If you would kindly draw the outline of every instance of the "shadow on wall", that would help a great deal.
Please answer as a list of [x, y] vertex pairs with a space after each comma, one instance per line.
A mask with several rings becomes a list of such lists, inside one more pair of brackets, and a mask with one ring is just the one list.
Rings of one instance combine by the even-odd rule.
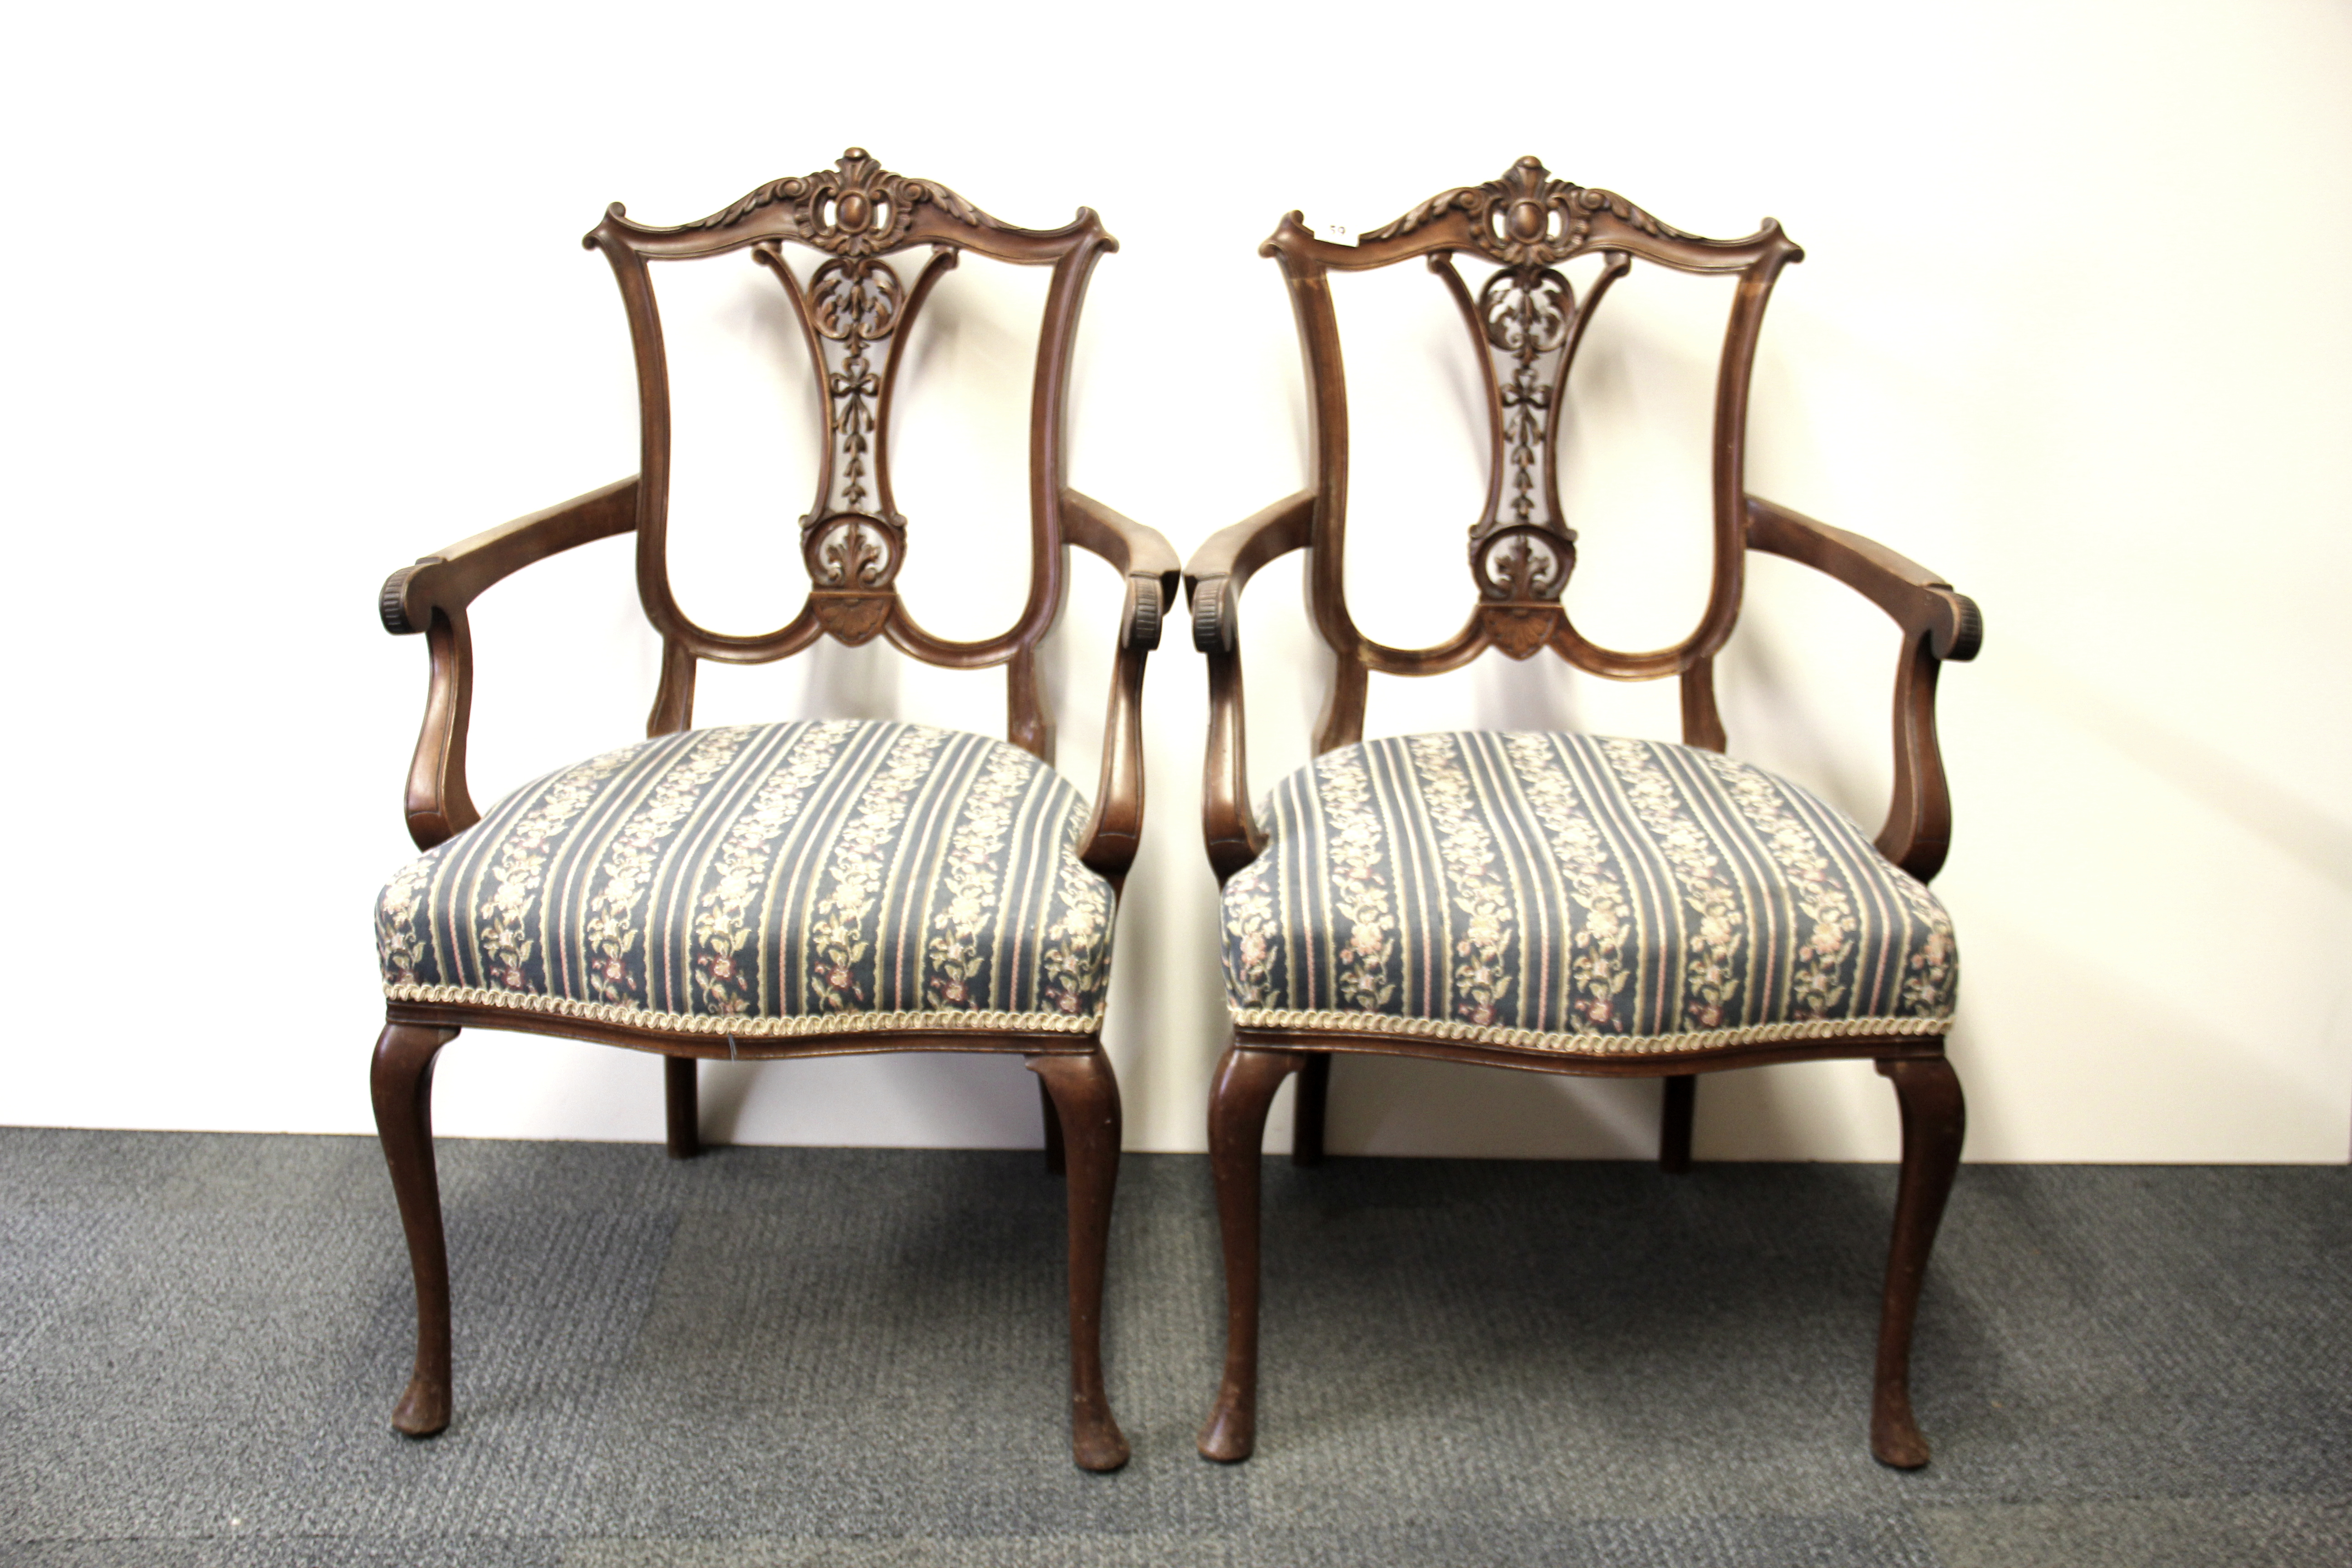
[[2341, 889], [2352, 890], [2352, 827], [2276, 782], [2277, 769], [2267, 774], [2253, 761], [2229, 752], [2188, 731], [2165, 725], [2052, 660], [2021, 647], [2003, 650], [2004, 689], [2062, 719], [2069, 726], [2095, 738]]
[[[1559, 1076], [1403, 1058], [1349, 1056], [1335, 1060], [1328, 1113], [1329, 1145], [1334, 1154], [1515, 1159], [1655, 1160], [1658, 1152], [1663, 1079]], [[1807, 1064], [1703, 1076], [1700, 1083], [1695, 1142], [1698, 1158], [1787, 1159], [1823, 1145], [1823, 1116], [1853, 1111], [1857, 1091], [1853, 1080], [1833, 1089], [1825, 1079], [1842, 1070], [1849, 1080], [1860, 1074], [1863, 1113], [1875, 1107], [1885, 1126], [1863, 1158], [1893, 1158], [1897, 1149], [1895, 1099], [1864, 1064]], [[1287, 1089], [1276, 1108], [1270, 1148], [1288, 1147]]]
[[1043, 1146], [1041, 1107], [1034, 1079], [1016, 1055], [917, 1052], [815, 1058], [761, 1062], [707, 1062], [699, 1072], [703, 1136], [710, 1144], [1021, 1149]]

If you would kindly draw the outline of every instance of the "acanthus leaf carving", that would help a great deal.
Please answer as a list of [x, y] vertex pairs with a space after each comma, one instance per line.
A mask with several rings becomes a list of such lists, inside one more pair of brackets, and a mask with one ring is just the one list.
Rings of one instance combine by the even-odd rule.
[[820, 587], [847, 593], [885, 591], [895, 576], [903, 548], [899, 529], [884, 520], [856, 513], [838, 513], [811, 524], [804, 537], [804, 557], [814, 583]]
[[685, 226], [689, 229], [727, 227], [766, 206], [789, 203], [793, 237], [840, 257], [878, 256], [903, 241], [913, 224], [915, 207], [929, 202], [968, 227], [1000, 227], [995, 220], [942, 184], [888, 172], [863, 148], [850, 147], [832, 169], [777, 180], [755, 189], [727, 208]]
[[1364, 241], [1387, 239], [1411, 233], [1454, 206], [1468, 208], [1475, 205], [1480, 193], [1475, 188], [1459, 187], [1429, 198], [1390, 224], [1364, 233], [1360, 238]]
[[1551, 266], [1575, 253], [1589, 237], [1596, 216], [1603, 212], [1654, 238], [1692, 238], [1614, 193], [1553, 178], [1538, 159], [1528, 156], [1518, 159], [1502, 176], [1476, 186], [1457, 187], [1427, 199], [1395, 221], [1361, 236], [1368, 242], [1402, 237], [1457, 208], [1467, 214], [1474, 241], [1484, 254], [1507, 266]]

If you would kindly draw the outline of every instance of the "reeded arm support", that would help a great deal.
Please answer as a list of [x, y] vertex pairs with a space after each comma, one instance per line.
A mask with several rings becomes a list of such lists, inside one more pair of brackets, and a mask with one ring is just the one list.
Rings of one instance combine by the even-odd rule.
[[1164, 536], [1079, 492], [1065, 488], [1059, 500], [1066, 540], [1101, 557], [1125, 576], [1127, 587], [1105, 731], [1104, 750], [1094, 809], [1078, 851], [1083, 863], [1116, 884], [1122, 881], [1139, 852], [1145, 796], [1140, 706], [1146, 659], [1160, 644], [1165, 608], [1172, 602], [1181, 571], [1179, 559]]
[[635, 526], [638, 479], [635, 476], [471, 537], [392, 574], [381, 590], [379, 607], [383, 624], [392, 635], [426, 634], [431, 662], [431, 679], [425, 717], [405, 790], [405, 816], [412, 837], [420, 849], [430, 849], [480, 819], [467, 791], [465, 770], [472, 671], [467, 605], [499, 580], [534, 562], [595, 540], [630, 531]]
[[1187, 563], [1184, 574], [1192, 612], [1194, 645], [1209, 660], [1210, 715], [1203, 790], [1203, 826], [1208, 856], [1221, 884], [1258, 857], [1265, 838], [1252, 815], [1247, 780], [1244, 690], [1238, 625], [1238, 597], [1252, 574], [1273, 559], [1307, 545], [1318, 492], [1307, 489], [1211, 537]]
[[1950, 801], [1937, 734], [1935, 699], [1940, 663], [1973, 659], [1981, 643], [1982, 623], [1979, 607], [1933, 572], [1862, 536], [1838, 529], [1751, 495], [1748, 499], [1748, 547], [1791, 559], [1842, 581], [1880, 607], [1903, 629], [1904, 647], [1895, 679], [1893, 718], [1895, 779], [1889, 814], [1875, 843], [1888, 859], [1926, 882], [1939, 870], [1948, 854], [1951, 823]]

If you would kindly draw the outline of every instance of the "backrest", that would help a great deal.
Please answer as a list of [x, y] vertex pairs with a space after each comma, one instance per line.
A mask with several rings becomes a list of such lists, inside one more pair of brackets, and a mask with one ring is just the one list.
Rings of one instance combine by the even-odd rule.
[[[829, 170], [772, 181], [717, 213], [674, 228], [633, 223], [617, 202], [583, 242], [610, 260], [628, 310], [642, 410], [636, 563], [641, 604], [664, 642], [663, 679], [648, 733], [674, 732], [690, 724], [695, 660], [761, 664], [797, 653], [828, 635], [853, 646], [881, 636], [908, 655], [951, 668], [1009, 666], [1009, 739], [1050, 761], [1053, 732], [1035, 681], [1034, 651], [1058, 613], [1065, 582], [1062, 520], [1064, 393], [1079, 308], [1094, 262], [1118, 245], [1089, 208], [1060, 230], [1027, 230], [1001, 223], [940, 183], [896, 174], [854, 146]], [[686, 616], [672, 592], [667, 552], [671, 444], [670, 391], [660, 318], [647, 262], [716, 257], [747, 248], [785, 290], [803, 334], [825, 419], [816, 494], [799, 528], [811, 589], [797, 614], [775, 631], [750, 637], [712, 632]], [[1016, 265], [1052, 267], [1038, 341], [1030, 418], [1031, 582], [1024, 606], [1009, 629], [976, 641], [949, 641], [927, 632], [909, 616], [894, 585], [909, 542], [907, 520], [894, 508], [889, 463], [891, 404], [909, 331], [930, 290], [966, 252]], [[788, 244], [820, 253], [804, 285], [785, 259]]]
[[[1538, 159], [1524, 156], [1498, 179], [1443, 192], [1350, 245], [1318, 239], [1294, 211], [1260, 249], [1281, 264], [1295, 310], [1308, 382], [1316, 470], [1307, 592], [1318, 632], [1338, 655], [1334, 686], [1317, 739], [1318, 752], [1361, 739], [1366, 674], [1430, 675], [1458, 668], [1491, 647], [1521, 660], [1548, 647], [1578, 668], [1617, 679], [1681, 676], [1685, 741], [1720, 749], [1709, 661], [1729, 635], [1739, 611], [1745, 548], [1744, 441], [1750, 369], [1765, 306], [1780, 268], [1803, 255], [1771, 219], [1744, 240], [1708, 240], [1672, 228], [1617, 195], [1552, 178]], [[1562, 517], [1557, 466], [1570, 369], [1585, 330], [1608, 289], [1638, 259], [1687, 273], [1737, 276], [1717, 379], [1712, 446], [1713, 568], [1707, 604], [1694, 631], [1675, 645], [1640, 653], [1604, 648], [1579, 634], [1559, 601], [1576, 564], [1576, 532]], [[1350, 616], [1344, 593], [1349, 443], [1347, 385], [1328, 274], [1382, 268], [1423, 257], [1456, 300], [1481, 365], [1491, 435], [1488, 494], [1468, 536], [1468, 566], [1477, 599], [1463, 629], [1441, 645], [1395, 649], [1363, 635]], [[1591, 253], [1603, 263], [1580, 300], [1559, 268]], [[1465, 279], [1456, 259], [1493, 268], [1483, 278]]]

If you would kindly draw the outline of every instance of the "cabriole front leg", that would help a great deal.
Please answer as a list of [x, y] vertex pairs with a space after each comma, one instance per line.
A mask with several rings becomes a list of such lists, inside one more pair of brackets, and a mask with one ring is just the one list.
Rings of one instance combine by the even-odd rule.
[[1903, 1156], [1890, 1254], [1885, 1285], [1873, 1405], [1872, 1450], [1877, 1460], [1895, 1468], [1916, 1468], [1927, 1463], [1930, 1451], [1914, 1419], [1909, 1385], [1910, 1353], [1919, 1297], [1935, 1237], [1956, 1173], [1965, 1131], [1965, 1107], [1959, 1082], [1948, 1059], [1937, 1058], [1879, 1061], [1876, 1070], [1892, 1080], [1898, 1098], [1903, 1133]]
[[1115, 1076], [1098, 1045], [1084, 1055], [1032, 1055], [1026, 1063], [1046, 1088], [1062, 1131], [1066, 1173], [1073, 1456], [1078, 1467], [1094, 1471], [1117, 1470], [1128, 1461], [1130, 1450], [1107, 1400], [1101, 1353], [1101, 1321], [1108, 1241], [1121, 1139], [1121, 1106]]
[[458, 1031], [393, 1023], [383, 1029], [374, 1052], [371, 1079], [374, 1115], [407, 1240], [417, 1305], [417, 1348], [411, 1379], [393, 1415], [393, 1427], [411, 1437], [428, 1437], [445, 1429], [451, 1416], [450, 1322], [447, 1261], [432, 1142], [430, 1105], [432, 1070], [436, 1054]]
[[1221, 1226], [1228, 1308], [1226, 1361], [1217, 1400], [1196, 1441], [1201, 1455], [1213, 1460], [1234, 1463], [1248, 1458], [1254, 1450], [1259, 1315], [1261, 1163], [1265, 1125], [1272, 1099], [1284, 1076], [1304, 1065], [1297, 1054], [1248, 1048], [1236, 1044], [1225, 1052], [1213, 1088], [1209, 1114], [1209, 1142]]

